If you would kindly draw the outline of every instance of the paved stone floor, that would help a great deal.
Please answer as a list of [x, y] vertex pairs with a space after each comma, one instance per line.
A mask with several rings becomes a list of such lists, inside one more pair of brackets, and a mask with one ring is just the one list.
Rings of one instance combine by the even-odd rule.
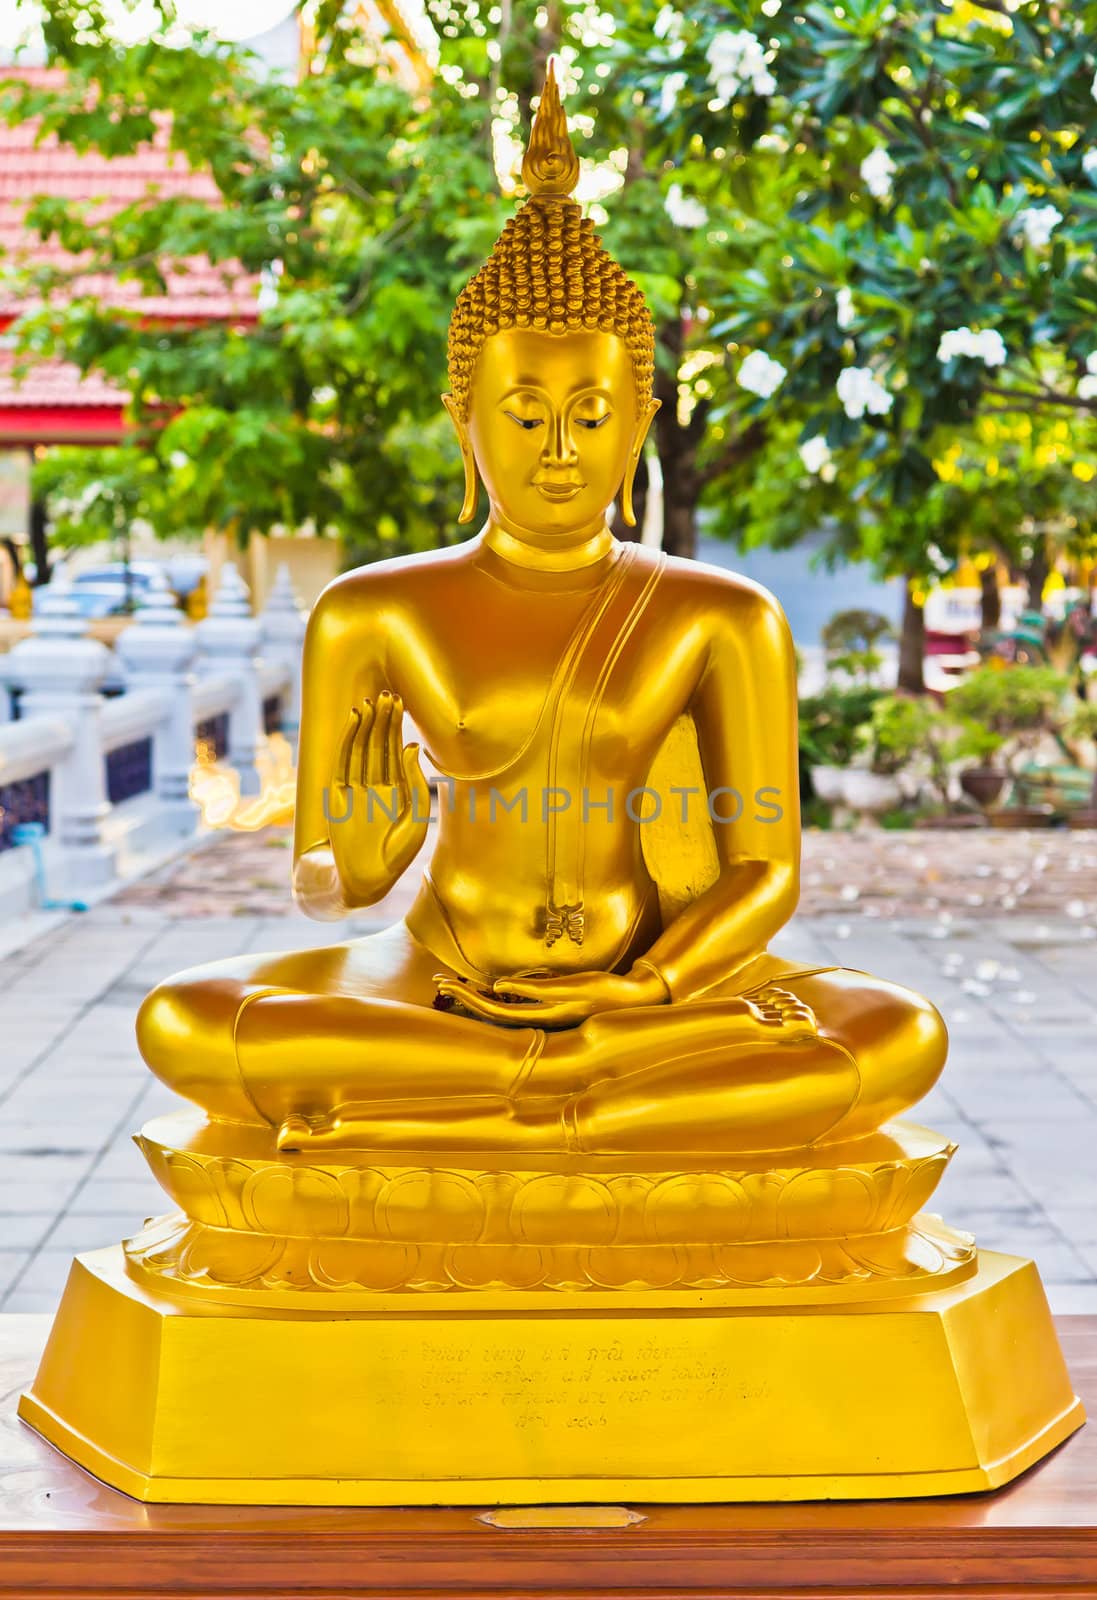
[[[1097, 840], [1088, 835], [988, 833], [809, 835], [805, 841], [805, 907], [778, 947], [796, 958], [861, 967], [920, 989], [940, 1005], [953, 1036], [946, 1077], [917, 1114], [957, 1140], [960, 1148], [934, 1202], [953, 1223], [973, 1229], [983, 1244], [1036, 1256], [1056, 1310], [1097, 1312]], [[52, 1309], [74, 1251], [114, 1242], [166, 1205], [129, 1137], [145, 1118], [178, 1103], [148, 1076], [135, 1050], [132, 1021], [141, 997], [157, 980], [182, 967], [233, 954], [324, 943], [334, 937], [331, 925], [310, 923], [287, 904], [287, 837], [271, 834], [218, 840], [81, 917], [40, 918], [0, 931], [4, 982], [0, 997], [0, 1307], [14, 1312]], [[360, 932], [398, 915], [408, 896], [403, 886], [369, 918], [340, 930]]]

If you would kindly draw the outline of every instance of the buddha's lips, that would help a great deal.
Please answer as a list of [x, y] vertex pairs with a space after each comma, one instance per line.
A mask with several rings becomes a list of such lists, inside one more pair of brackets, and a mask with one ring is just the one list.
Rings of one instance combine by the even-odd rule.
[[559, 483], [541, 482], [534, 485], [547, 499], [564, 501], [569, 500], [579, 493], [583, 485], [574, 483]]

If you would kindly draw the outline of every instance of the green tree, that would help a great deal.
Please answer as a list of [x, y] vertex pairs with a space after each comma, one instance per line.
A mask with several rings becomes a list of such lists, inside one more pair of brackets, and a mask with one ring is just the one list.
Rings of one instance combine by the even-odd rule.
[[[459, 475], [438, 405], [446, 320], [455, 290], [488, 250], [507, 208], [492, 168], [521, 141], [549, 51], [558, 50], [589, 203], [610, 247], [643, 285], [657, 319], [660, 413], [655, 431], [668, 549], [691, 554], [701, 510], [715, 531], [749, 542], [789, 543], [822, 526], [828, 559], [862, 559], [909, 580], [904, 683], [915, 687], [920, 660], [918, 590], [960, 558], [979, 519], [979, 420], [1004, 412], [1067, 420], [1078, 457], [1092, 447], [1097, 398], [1097, 277], [1092, 248], [1097, 232], [1097, 3], [848, 0], [843, 4], [699, 0], [688, 8], [641, 0], [557, 0], [487, 9], [471, 0], [427, 0], [440, 54], [430, 96], [410, 95], [377, 66], [337, 0], [319, 6], [320, 68], [296, 84], [260, 77], [244, 55], [200, 39], [185, 52], [158, 41], [124, 50], [103, 36], [93, 2], [49, 0], [49, 48], [70, 69], [67, 88], [6, 92], [10, 116], [34, 112], [76, 148], [131, 149], [151, 135], [154, 115], [169, 113], [176, 148], [215, 175], [223, 206], [133, 204], [108, 227], [43, 201], [38, 224], [112, 273], [156, 286], [165, 264], [201, 253], [256, 274], [279, 264], [278, 292], [254, 329], [156, 330], [104, 310], [47, 272], [34, 287], [53, 297], [20, 324], [25, 349], [65, 355], [133, 387], [133, 475], [152, 451], [158, 464], [156, 525], [265, 527], [308, 520], [343, 531], [364, 553], [452, 536]], [[973, 460], [961, 492], [936, 468], [958, 439]]]
[[[43, 196], [30, 209], [33, 226], [81, 258], [78, 270], [48, 264], [22, 274], [20, 287], [34, 306], [15, 325], [22, 358], [62, 357], [128, 391], [131, 433], [112, 451], [68, 452], [43, 467], [40, 480], [85, 512], [91, 530], [116, 526], [118, 514], [144, 516], [162, 533], [234, 526], [240, 534], [305, 524], [339, 532], [361, 556], [433, 544], [454, 528], [461, 473], [437, 397], [444, 384], [445, 329], [455, 291], [488, 248], [502, 220], [484, 108], [464, 82], [438, 78], [429, 97], [411, 93], [364, 55], [361, 37], [333, 25], [312, 70], [297, 82], [267, 73], [249, 53], [200, 36], [181, 47], [169, 32], [127, 48], [114, 41], [95, 0], [48, 0], [45, 27], [50, 61], [66, 66], [64, 79], [30, 85], [11, 79], [1, 92], [9, 119], [32, 116], [69, 147], [115, 155], [139, 150], [166, 121], [171, 148], [215, 180], [220, 203], [145, 194], [108, 217]], [[251, 278], [260, 308], [257, 321], [170, 325], [109, 306], [86, 288], [89, 271], [162, 294], [168, 273], [185, 274], [195, 257], [206, 257], [230, 281]]]
[[[769, 492], [754, 495], [752, 536], [783, 540], [825, 518], [836, 532], [833, 553], [858, 554], [920, 586], [955, 533], [934, 466], [950, 438], [987, 410], [1062, 416], [1090, 444], [1097, 405], [1097, 275], [1092, 252], [1097, 229], [1097, 4], [961, 0], [845, 0], [844, 5], [699, 1], [687, 9], [634, 0], [614, 8], [619, 24], [584, 71], [585, 90], [600, 107], [598, 136], [628, 144], [630, 184], [614, 204], [611, 238], [629, 237], [652, 268], [669, 384], [677, 375], [686, 469], [681, 473], [722, 532], [743, 531], [743, 496], [761, 478]], [[693, 225], [673, 231], [659, 221], [660, 201]], [[908, 641], [917, 644], [918, 609], [908, 605]]]

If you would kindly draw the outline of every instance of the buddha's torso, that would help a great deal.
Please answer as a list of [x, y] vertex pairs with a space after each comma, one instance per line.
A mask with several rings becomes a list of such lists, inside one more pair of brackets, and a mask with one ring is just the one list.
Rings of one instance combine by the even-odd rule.
[[473, 547], [407, 563], [376, 613], [384, 628], [387, 685], [401, 697], [440, 773], [439, 831], [420, 908], [412, 919], [421, 931], [445, 923], [470, 967], [493, 974], [533, 967], [563, 970], [613, 968], [650, 943], [659, 927], [657, 899], [641, 850], [642, 787], [667, 731], [688, 704], [703, 663], [706, 636], [668, 569], [650, 552], [620, 546], [596, 572], [550, 576], [507, 571]]

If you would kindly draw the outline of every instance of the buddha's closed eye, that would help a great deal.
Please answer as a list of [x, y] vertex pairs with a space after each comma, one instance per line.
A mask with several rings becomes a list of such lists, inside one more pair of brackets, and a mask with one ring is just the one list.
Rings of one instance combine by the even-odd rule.
[[[526, 430], [533, 430], [543, 425], [543, 418], [523, 418], [507, 410], [505, 414], [520, 427]], [[574, 418], [575, 425], [591, 430], [597, 429], [609, 420], [609, 414], [598, 418]]]

